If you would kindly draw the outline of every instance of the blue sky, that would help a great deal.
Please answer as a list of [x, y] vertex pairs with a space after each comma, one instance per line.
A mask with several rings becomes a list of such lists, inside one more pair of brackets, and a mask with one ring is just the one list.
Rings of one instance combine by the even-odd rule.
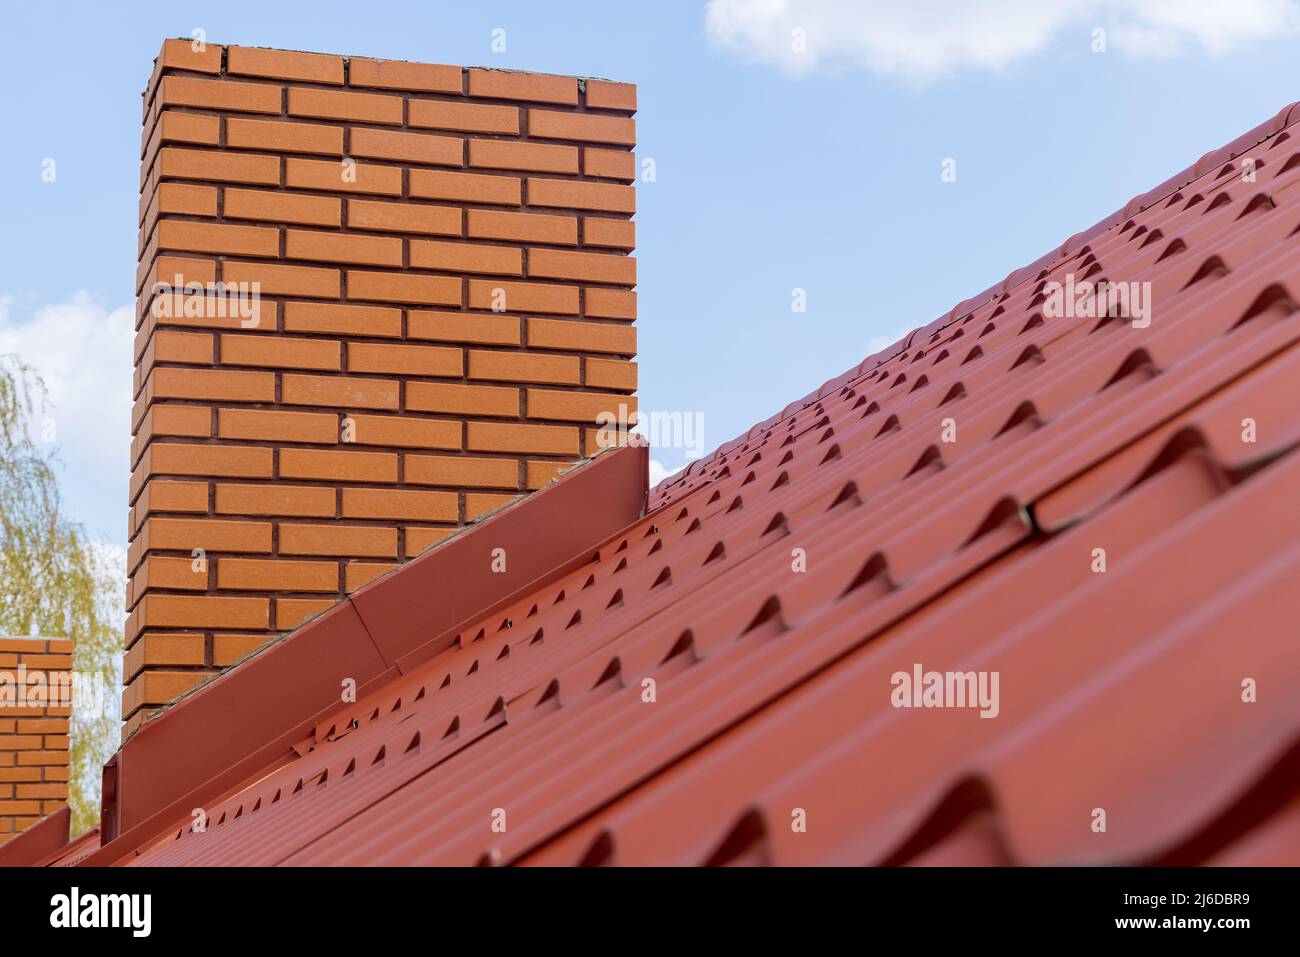
[[[1294, 79], [1297, 14], [1290, 0], [1248, 0], [1218, 5], [1192, 0], [992, 0], [980, 6], [955, 2], [874, 3], [869, 0], [788, 0], [637, 3], [248, 3], [222, 3], [10, 4], [0, 45], [0, 222], [0, 352], [17, 351], [44, 372], [52, 387], [68, 509], [100, 540], [125, 544], [132, 285], [135, 263], [141, 92], [162, 39], [205, 29], [208, 41], [609, 77], [639, 84], [638, 155], [655, 160], [656, 182], [638, 184], [640, 394], [643, 409], [702, 414], [706, 452], [917, 326], [930, 321], [1300, 97]], [[683, 449], [657, 449], [653, 457], [668, 471], [685, 464]], [[790, 309], [795, 288], [806, 289], [807, 312]], [[506, 53], [489, 48], [495, 28], [506, 30]], [[41, 182], [42, 161], [56, 160], [56, 182]], [[941, 163], [956, 160], [956, 182], [942, 182]], [[1106, 52], [1092, 52], [1097, 28], [1106, 30]]]

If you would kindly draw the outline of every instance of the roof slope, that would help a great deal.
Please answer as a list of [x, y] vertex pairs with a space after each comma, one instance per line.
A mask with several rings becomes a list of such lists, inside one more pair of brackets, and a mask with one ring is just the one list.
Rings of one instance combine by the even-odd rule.
[[[192, 833], [186, 813], [165, 833], [113, 856], [142, 864], [1285, 863], [1300, 863], [1300, 651], [1293, 637], [1300, 610], [1300, 453], [1300, 140], [1286, 133], [1290, 110], [1055, 253], [785, 410], [652, 493], [651, 508], [587, 561], [460, 629], [455, 641], [324, 720], [295, 751], [208, 807], [208, 829]], [[892, 675], [923, 669], [998, 673], [999, 712], [891, 707]], [[1144, 329], [1118, 318], [1044, 316], [1044, 295], [1065, 278], [1150, 283], [1151, 323]], [[1232, 159], [1248, 150], [1258, 174], [1250, 183]]]

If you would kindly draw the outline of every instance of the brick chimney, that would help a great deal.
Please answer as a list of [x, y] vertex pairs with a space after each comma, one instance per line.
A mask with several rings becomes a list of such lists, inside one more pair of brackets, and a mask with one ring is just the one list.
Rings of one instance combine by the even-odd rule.
[[635, 407], [634, 155], [635, 86], [599, 80], [171, 41], [165, 43], [144, 98], [137, 319], [123, 709], [127, 733], [155, 709], [371, 580], [597, 450], [602, 425]]
[[69, 720], [71, 708], [72, 641], [67, 639], [0, 637], [0, 845], [67, 803], [69, 775]]

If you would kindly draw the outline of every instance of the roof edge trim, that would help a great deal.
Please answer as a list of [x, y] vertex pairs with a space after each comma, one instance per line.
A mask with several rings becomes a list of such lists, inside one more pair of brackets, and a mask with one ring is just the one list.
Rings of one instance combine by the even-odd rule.
[[[459, 626], [547, 576], [560, 574], [645, 514], [648, 490], [648, 448], [631, 444], [601, 453], [366, 586], [332, 608], [201, 687], [137, 729], [105, 767], [104, 805], [101, 827], [104, 844], [86, 863], [107, 864], [139, 847], [208, 800], [254, 774], [304, 736], [319, 719], [338, 708], [342, 681], [354, 681], [358, 698], [377, 683], [391, 679], [413, 653], [422, 661], [450, 643]], [[504, 549], [505, 564], [494, 563], [497, 549]]]
[[69, 806], [65, 804], [54, 812], [7, 842], [0, 846], [0, 867], [22, 867], [34, 865], [53, 854], [68, 844], [70, 835], [71, 813]]

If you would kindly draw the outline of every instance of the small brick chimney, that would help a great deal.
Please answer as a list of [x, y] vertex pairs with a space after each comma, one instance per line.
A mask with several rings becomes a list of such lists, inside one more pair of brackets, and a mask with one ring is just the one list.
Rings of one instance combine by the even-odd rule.
[[0, 637], [0, 845], [67, 803], [69, 777], [69, 722], [71, 711], [72, 640], [58, 638]]
[[635, 86], [599, 80], [171, 41], [165, 43], [144, 98], [137, 321], [123, 710], [127, 733], [151, 712], [381, 574], [597, 450], [605, 413], [621, 424], [635, 407], [634, 140]]

